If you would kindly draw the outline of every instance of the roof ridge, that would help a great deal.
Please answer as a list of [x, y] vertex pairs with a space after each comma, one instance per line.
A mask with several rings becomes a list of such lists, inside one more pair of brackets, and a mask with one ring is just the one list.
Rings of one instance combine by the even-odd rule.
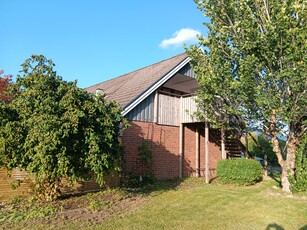
[[[92, 87], [96, 85], [100, 85], [101, 83], [105, 83], [109, 81], [113, 81], [115, 79], [121, 78], [129, 74], [131, 74], [138, 71], [142, 70], [146, 68], [148, 68], [152, 66], [156, 65], [165, 61], [167, 61], [171, 59], [173, 59], [181, 55], [186, 54], [186, 52], [185, 52], [178, 54], [169, 58], [167, 58], [163, 60], [156, 62], [150, 65], [146, 66], [140, 68], [124, 74], [116, 77], [114, 78], [109, 79], [96, 84], [91, 86], [90, 87]], [[126, 83], [125, 81], [121, 86]], [[88, 88], [89, 88], [89, 87], [85, 87]]]

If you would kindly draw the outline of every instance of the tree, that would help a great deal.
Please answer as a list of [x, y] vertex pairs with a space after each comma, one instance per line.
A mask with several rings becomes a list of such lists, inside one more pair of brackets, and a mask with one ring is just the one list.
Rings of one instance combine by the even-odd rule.
[[[12, 81], [12, 75], [4, 75], [2, 78], [0, 75], [0, 99], [0, 103], [7, 103], [11, 100], [11, 96], [9, 95], [7, 90], [10, 83], [11, 85]], [[5, 72], [2, 70], [0, 70], [0, 74], [1, 75]]]
[[97, 181], [101, 186], [103, 182], [103, 175], [114, 169], [118, 170], [118, 162], [122, 156], [121, 148], [118, 140], [119, 124], [122, 118], [120, 113], [121, 109], [115, 102], [109, 101], [102, 95], [94, 96], [76, 86], [76, 82], [65, 82], [53, 69], [54, 64], [41, 55], [33, 55], [22, 64], [24, 77], [18, 76], [16, 83], [11, 86], [15, 92], [12, 102], [1, 106], [0, 115], [0, 164], [9, 170], [17, 167], [34, 175], [35, 191], [39, 198], [45, 200], [54, 200], [60, 193], [61, 178], [66, 177], [72, 183], [78, 180], [87, 178], [94, 173]]
[[[199, 102], [205, 109], [206, 115], [211, 122], [221, 126], [220, 118], [216, 114], [217, 109], [222, 107], [224, 114], [240, 116], [249, 127], [255, 126], [266, 134], [271, 142], [279, 163], [282, 168], [282, 182], [283, 190], [289, 192], [291, 187], [287, 175], [294, 176], [296, 151], [306, 130], [307, 117], [306, 110], [307, 99], [306, 62], [306, 46], [305, 37], [307, 33], [306, 18], [306, 6], [303, 0], [272, 1], [262, 0], [230, 0], [226, 1], [202, 0], [195, 0], [199, 8], [211, 21], [205, 24], [209, 30], [207, 38], [199, 37], [200, 46], [204, 47], [204, 52], [200, 51], [196, 46], [189, 48], [188, 53], [192, 60], [192, 64], [199, 82], [202, 87], [198, 94]], [[286, 141], [285, 151], [278, 145], [278, 135], [285, 135]]]

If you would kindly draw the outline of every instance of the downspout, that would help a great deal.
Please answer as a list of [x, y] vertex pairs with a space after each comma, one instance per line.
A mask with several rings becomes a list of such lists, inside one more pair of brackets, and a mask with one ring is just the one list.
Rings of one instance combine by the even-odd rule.
[[205, 124], [205, 181], [208, 185], [209, 183], [209, 131], [208, 122], [206, 119]]
[[182, 106], [183, 100], [182, 102], [182, 97], [180, 97], [180, 101], [179, 116], [179, 147], [179, 178], [182, 178], [183, 176], [183, 134], [184, 128], [183, 130], [182, 115]]
[[199, 144], [199, 131], [197, 126], [196, 129], [195, 133], [196, 153], [196, 158], [195, 156], [196, 162], [195, 161], [196, 171], [196, 177], [199, 177], [200, 175], [200, 160], [199, 162], [200, 157]]

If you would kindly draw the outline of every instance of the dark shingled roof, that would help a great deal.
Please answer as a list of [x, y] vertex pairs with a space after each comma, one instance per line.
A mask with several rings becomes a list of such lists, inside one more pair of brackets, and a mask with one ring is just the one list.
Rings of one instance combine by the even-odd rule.
[[124, 107], [131, 103], [135, 99], [147, 90], [151, 86], [182, 62], [187, 58], [186, 52], [178, 55], [160, 62], [151, 65], [129, 73], [115, 78], [92, 86], [84, 89], [89, 92], [95, 94], [96, 89], [100, 89], [106, 94], [109, 99], [117, 101], [120, 105]]

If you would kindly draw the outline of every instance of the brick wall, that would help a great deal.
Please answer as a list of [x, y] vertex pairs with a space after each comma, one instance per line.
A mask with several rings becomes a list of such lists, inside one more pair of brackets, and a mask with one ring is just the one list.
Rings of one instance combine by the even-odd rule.
[[[198, 127], [199, 137], [199, 163], [200, 169], [199, 167], [200, 176], [205, 176], [205, 133], [204, 124], [200, 123], [195, 123], [191, 124], [184, 124], [184, 153], [183, 170], [183, 174], [185, 177], [192, 176], [197, 176], [197, 170], [196, 141], [196, 130]], [[210, 136], [209, 141], [209, 165], [210, 177], [214, 177], [215, 175], [217, 163], [221, 158], [221, 152], [220, 148]]]
[[[222, 159], [222, 155], [220, 147], [216, 144], [217, 139], [214, 139], [210, 133], [211, 130], [209, 130], [209, 168], [210, 176], [211, 178], [216, 176], [216, 172], [217, 162]], [[205, 133], [204, 124], [201, 130], [200, 128], [200, 149], [201, 153], [200, 156], [200, 174], [201, 176], [205, 176]]]
[[137, 175], [146, 175], [149, 171], [146, 163], [141, 160], [139, 156], [139, 147], [145, 139], [152, 150], [153, 160], [152, 170], [155, 177], [159, 179], [174, 178], [179, 176], [179, 127], [159, 125], [153, 123], [141, 122], [131, 122], [129, 128], [124, 131], [122, 141], [125, 151], [123, 164], [124, 172], [132, 172]]
[[[123, 166], [124, 173], [132, 172], [136, 175], [144, 175], [148, 174], [149, 170], [145, 163], [139, 156], [139, 148], [146, 139], [151, 149], [153, 156], [153, 160], [152, 171], [155, 177], [159, 179], [174, 178], [179, 176], [179, 127], [171, 126], [159, 125], [152, 123], [132, 121], [134, 122], [130, 122], [130, 127], [124, 131], [122, 141], [125, 150]], [[192, 124], [184, 124], [184, 142], [183, 146], [184, 150], [183, 159], [183, 177], [196, 176], [196, 137], [195, 132], [197, 126], [199, 130], [200, 168], [200, 175], [204, 177], [205, 167], [205, 137], [204, 139], [205, 132], [203, 124]], [[210, 163], [209, 167], [212, 177], [214, 176], [217, 162], [221, 157], [220, 147], [215, 144], [213, 140], [210, 140], [209, 146], [210, 156]]]

